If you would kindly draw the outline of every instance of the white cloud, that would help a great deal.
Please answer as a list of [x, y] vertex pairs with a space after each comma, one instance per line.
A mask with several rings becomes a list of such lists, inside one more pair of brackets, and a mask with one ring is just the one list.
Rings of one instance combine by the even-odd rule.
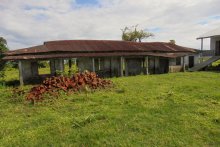
[[[148, 41], [168, 41], [171, 39], [175, 39], [178, 44], [190, 47], [199, 48], [201, 43], [195, 38], [207, 31], [216, 28], [220, 23], [219, 17], [214, 17], [220, 15], [219, 0], [186, 0], [182, 1], [178, 0], [140, 0], [136, 1], [132, 0], [99, 0], [99, 5], [90, 5], [80, 6], [73, 0], [9, 0], [1, 0], [0, 7], [0, 15], [1, 19], [0, 26], [0, 36], [4, 37], [8, 40], [8, 44], [11, 49], [15, 49], [25, 47], [41, 44], [45, 41], [51, 40], [68, 39], [109, 39], [120, 40], [121, 33], [120, 29], [124, 27], [139, 24], [140, 28], [145, 29], [154, 30], [156, 35], [153, 39], [149, 39]], [[208, 48], [207, 39], [205, 47]]]

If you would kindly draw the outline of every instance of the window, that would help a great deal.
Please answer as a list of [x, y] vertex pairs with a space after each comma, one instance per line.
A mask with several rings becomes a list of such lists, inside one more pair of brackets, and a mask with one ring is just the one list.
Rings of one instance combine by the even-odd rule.
[[176, 58], [176, 65], [181, 65], [181, 57], [177, 57], [179, 58]]

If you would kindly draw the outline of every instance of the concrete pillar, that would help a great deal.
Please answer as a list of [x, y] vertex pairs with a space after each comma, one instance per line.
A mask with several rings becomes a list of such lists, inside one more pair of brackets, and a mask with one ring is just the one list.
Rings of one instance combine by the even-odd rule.
[[126, 59], [124, 59], [125, 67], [125, 76], [129, 76], [128, 73], [128, 64]]
[[181, 57], [183, 58], [183, 72], [185, 72], [185, 57]]
[[95, 72], [95, 60], [96, 59], [92, 58], [92, 71]]
[[201, 51], [203, 51], [203, 37], [201, 40]]
[[24, 60], [20, 60], [18, 63], [19, 67], [19, 75], [20, 85], [23, 85], [30, 82], [31, 78], [33, 78], [37, 76], [38, 76], [38, 63], [35, 61]]
[[24, 85], [23, 74], [22, 65], [22, 61], [18, 61], [19, 71], [19, 75], [20, 85], [23, 86]]
[[36, 62], [31, 62], [31, 66], [32, 76], [38, 76], [39, 74], [38, 67], [38, 63]]
[[[203, 37], [201, 40], [201, 51], [203, 51]], [[203, 53], [201, 53], [201, 59], [202, 61], [199, 62], [203, 62], [203, 57]]]
[[56, 71], [64, 72], [64, 60], [62, 59], [54, 59], [50, 60], [50, 67], [51, 73], [52, 75], [56, 75]]
[[148, 56], [146, 56], [144, 62], [144, 69], [145, 67], [144, 71], [145, 69], [144, 73], [148, 75], [149, 73], [149, 69]]
[[72, 69], [72, 59], [69, 59], [68, 62], [69, 69], [68, 73], [70, 76]]
[[154, 70], [155, 74], [158, 74], [159, 72], [159, 57], [154, 57]]
[[124, 61], [124, 57], [120, 57], [120, 76], [123, 77], [124, 76], [123, 69]]

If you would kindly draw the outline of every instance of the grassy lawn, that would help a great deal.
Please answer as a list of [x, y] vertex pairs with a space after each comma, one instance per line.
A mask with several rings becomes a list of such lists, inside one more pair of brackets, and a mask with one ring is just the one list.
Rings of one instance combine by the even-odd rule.
[[[24, 100], [24, 96], [18, 96], [12, 92], [12, 87], [5, 88], [5, 87], [0, 88], [0, 146], [104, 146], [108, 145], [113, 146], [210, 146], [220, 146], [220, 73], [206, 72], [197, 72], [193, 73], [181, 73], [158, 75], [128, 77], [111, 79], [116, 86], [112, 89], [86, 93], [82, 93], [67, 95], [64, 92], [59, 99], [51, 98], [41, 103], [34, 105], [29, 104]], [[13, 71], [7, 71], [8, 75], [7, 80], [14, 79], [19, 75]], [[27, 90], [32, 86], [27, 86], [23, 88]]]

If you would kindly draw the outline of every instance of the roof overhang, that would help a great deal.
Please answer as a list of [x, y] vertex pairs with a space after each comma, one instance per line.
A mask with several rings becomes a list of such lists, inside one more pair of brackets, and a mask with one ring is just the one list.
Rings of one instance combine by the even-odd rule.
[[77, 53], [71, 53], [55, 54], [57, 53], [42, 55], [26, 55], [8, 56], [4, 57], [3, 60], [45, 60], [57, 58], [61, 58], [65, 59], [72, 58], [89, 57], [117, 57], [124, 56], [122, 57], [137, 56], [154, 56], [170, 58], [182, 57], [185, 56], [194, 54], [196, 53], [165, 53], [147, 52], [127, 52], [115, 52], [113, 53]]
[[202, 39], [214, 37], [219, 37], [220, 35], [220, 27], [218, 28], [217, 28], [206, 33], [198, 37], [197, 39]]
[[185, 47], [174, 44], [163, 42], [146, 42], [142, 43], [123, 41], [119, 41], [97, 40], [65, 40], [63, 41], [57, 41], [47, 42], [42, 45], [11, 51], [6, 52], [3, 60], [17, 60], [40, 59], [63, 58], [86, 57], [90, 57], [125, 56], [143, 56], [147, 55], [152, 56], [158, 56], [174, 58], [180, 56], [184, 56], [187, 54], [197, 53], [195, 49]]

